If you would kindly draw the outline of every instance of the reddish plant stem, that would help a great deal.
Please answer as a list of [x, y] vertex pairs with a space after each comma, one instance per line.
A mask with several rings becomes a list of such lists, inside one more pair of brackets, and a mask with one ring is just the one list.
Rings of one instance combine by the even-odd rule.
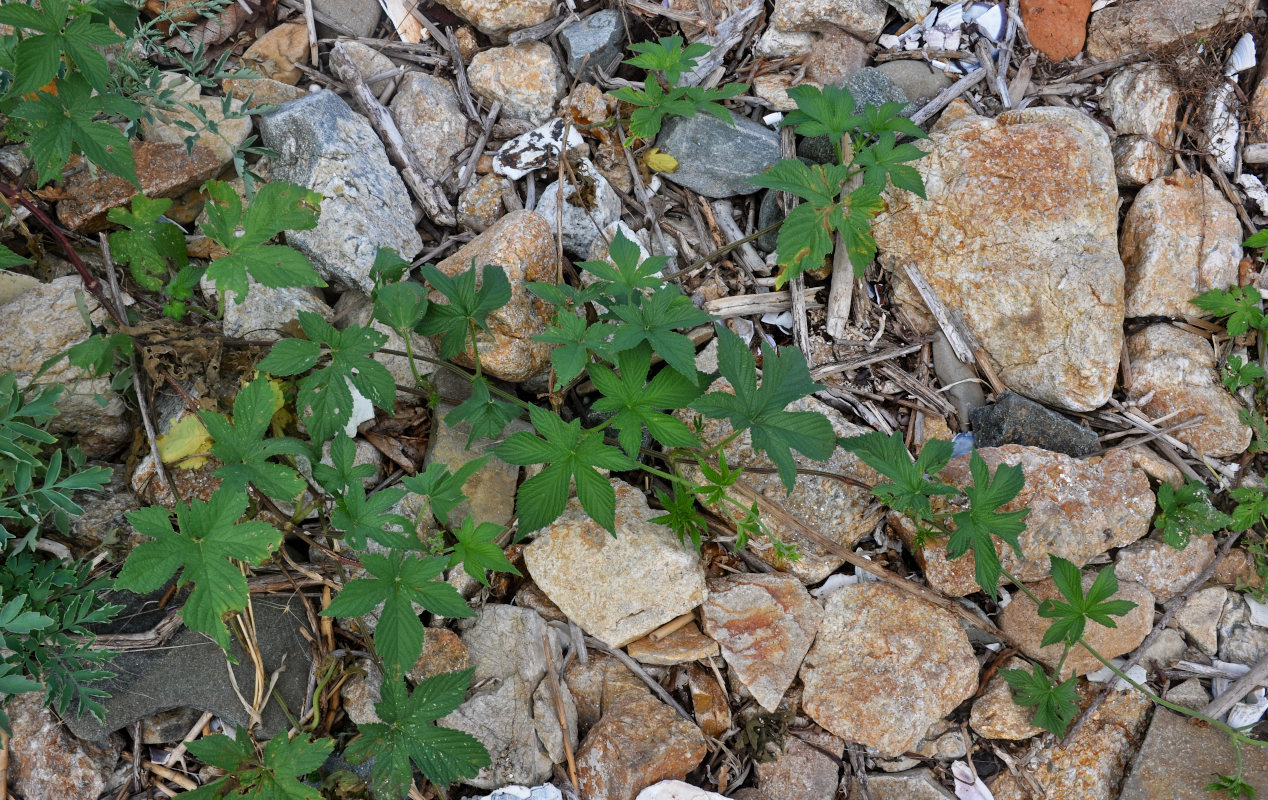
[[119, 327], [126, 327], [126, 323], [112, 303], [103, 295], [99, 281], [94, 278], [78, 254], [53, 220], [37, 204], [27, 197], [16, 187], [0, 182], [0, 195], [17, 202], [28, 210], [31, 214], [57, 241], [69, 260], [80, 274], [86, 290], [96, 298], [100, 306], [106, 310]]

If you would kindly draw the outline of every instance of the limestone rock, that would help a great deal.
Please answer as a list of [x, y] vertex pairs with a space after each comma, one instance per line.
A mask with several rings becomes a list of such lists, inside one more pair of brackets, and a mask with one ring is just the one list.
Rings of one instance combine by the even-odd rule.
[[[819, 39], [812, 39], [807, 48], [806, 69], [808, 78], [825, 85], [843, 86], [852, 74], [863, 68], [868, 61], [867, 44], [859, 39], [836, 28], [826, 28]], [[788, 34], [792, 36], [807, 36], [807, 34]], [[775, 29], [770, 28], [768, 34]]]
[[27, 693], [8, 699], [6, 710], [10, 717], [12, 737], [9, 743], [8, 775], [0, 775], [0, 780], [9, 780], [14, 790], [26, 798], [96, 798], [107, 790], [107, 783], [118, 759], [122, 743], [113, 739], [96, 742], [83, 741], [66, 733], [54, 712], [43, 707], [43, 691]]
[[[1151, 800], [1164, 797], [1176, 800], [1204, 800], [1212, 795], [1203, 788], [1218, 774], [1236, 774], [1238, 765], [1237, 755], [1227, 736], [1212, 728], [1195, 724], [1189, 718], [1159, 708], [1154, 714], [1147, 734], [1119, 796], [1120, 800]], [[1268, 753], [1262, 747], [1242, 747], [1243, 777], [1261, 796], [1268, 791]]]
[[[360, 42], [352, 41], [344, 41], [340, 43], [363, 79], [368, 80], [378, 75], [392, 70], [395, 66], [391, 59], [378, 50]], [[373, 88], [376, 92], [383, 87], [376, 83]]]
[[826, 26], [835, 26], [865, 41], [874, 41], [879, 35], [885, 23], [888, 5], [882, 0], [777, 0], [771, 26], [781, 31], [815, 31]]
[[648, 521], [657, 514], [649, 508], [642, 491], [616, 479], [616, 526], [615, 537], [590, 518], [573, 498], [562, 516], [540, 534], [525, 551], [525, 564], [537, 584], [579, 626], [611, 647], [622, 647], [677, 616], [698, 606], [705, 598], [705, 579], [699, 560], [689, 545], [684, 547], [669, 527]]
[[446, 79], [420, 72], [410, 72], [403, 77], [389, 108], [402, 136], [413, 150], [424, 173], [438, 181], [443, 181], [456, 172], [459, 165], [456, 157], [468, 146], [470, 138], [469, 123], [460, 106], [452, 84]]
[[267, 78], [249, 78], [227, 77], [221, 81], [222, 92], [242, 101], [246, 108], [252, 109], [265, 105], [278, 105], [305, 97], [307, 92], [295, 86]]
[[[474, 669], [473, 684], [480, 687], [455, 711], [438, 721], [443, 726], [465, 731], [480, 740], [489, 751], [492, 763], [466, 782], [479, 788], [491, 789], [514, 783], [535, 785], [549, 778], [552, 764], [565, 759], [563, 737], [549, 680], [543, 680], [547, 674], [547, 645], [555, 664], [562, 664], [562, 651], [557, 640], [543, 619], [531, 610], [490, 603], [482, 608], [475, 624], [462, 637]], [[574, 750], [577, 742], [576, 707], [566, 686], [560, 685], [567, 722], [567, 734]]]
[[776, 574], [736, 574], [709, 580], [709, 598], [701, 608], [705, 632], [719, 643], [724, 658], [731, 669], [763, 708], [773, 713], [794, 678], [814, 638], [823, 614], [822, 609], [794, 576]]
[[941, 91], [952, 85], [953, 81], [943, 72], [921, 61], [912, 58], [881, 63], [874, 69], [889, 78], [896, 87], [901, 90], [906, 99], [915, 104], [922, 105], [930, 101]]
[[[1116, 628], [1110, 628], [1090, 621], [1085, 628], [1084, 637], [1088, 643], [1107, 659], [1131, 652], [1140, 644], [1152, 629], [1154, 612], [1154, 597], [1146, 588], [1133, 582], [1120, 582], [1118, 591], [1111, 598], [1115, 600], [1126, 600], [1137, 604], [1127, 615], [1114, 618]], [[1063, 645], [1055, 644], [1040, 649], [1040, 642], [1052, 620], [1038, 616], [1036, 604], [1025, 594], [1017, 593], [999, 616], [999, 625], [1003, 631], [1013, 637], [1025, 654], [1044, 663], [1050, 670], [1055, 668], [1062, 654]], [[1102, 664], [1080, 644], [1072, 649], [1065, 661], [1062, 678], [1071, 674], [1082, 675], [1101, 669]], [[1061, 600], [1062, 596], [1052, 579], [1029, 585], [1030, 589], [1042, 600]], [[1082, 574], [1082, 585], [1085, 593], [1091, 586], [1097, 575], [1089, 570]]]
[[1207, 290], [1228, 288], [1238, 282], [1238, 265], [1242, 256], [1242, 229], [1235, 210], [1204, 173], [1188, 176], [1178, 169], [1169, 176], [1152, 181], [1138, 193], [1123, 221], [1120, 248], [1126, 274], [1125, 295], [1126, 317], [1204, 315], [1203, 311], [1188, 301]]
[[1027, 35], [1033, 47], [1053, 62], [1075, 57], [1081, 53], [1085, 42], [1087, 22], [1092, 6], [1091, 0], [1023, 0], [1020, 8]]
[[508, 185], [505, 179], [493, 174], [483, 176], [460, 194], [456, 209], [458, 223], [462, 226], [479, 233], [491, 226], [504, 214], [503, 191]]
[[451, 11], [469, 22], [482, 32], [504, 41], [505, 34], [536, 25], [550, 19], [554, 11], [554, 3], [550, 0], [442, 0], [443, 5]]
[[1163, 69], [1156, 65], [1128, 65], [1110, 78], [1101, 97], [1101, 109], [1107, 114], [1117, 134], [1112, 144], [1116, 174], [1121, 186], [1140, 186], [1163, 176], [1172, 162], [1170, 151], [1176, 128], [1176, 116], [1180, 99], [1179, 89]]
[[368, 658], [357, 659], [358, 672], [353, 672], [340, 689], [341, 706], [355, 725], [377, 724], [384, 721], [378, 716], [376, 705], [382, 701], [381, 691], [383, 677], [374, 663]]
[[1174, 426], [1198, 418], [1193, 424], [1175, 431], [1172, 435], [1202, 454], [1217, 458], [1229, 457], [1242, 453], [1250, 443], [1252, 431], [1238, 419], [1242, 405], [1222, 387], [1216, 368], [1216, 359], [1209, 340], [1203, 336], [1165, 324], [1155, 324], [1129, 336], [1127, 342], [1127, 353], [1131, 363], [1131, 384], [1127, 389], [1128, 398], [1135, 400], [1152, 395], [1140, 408], [1153, 419], [1178, 412], [1168, 418], [1168, 426]]
[[[14, 324], [0, 326], [0, 373], [12, 371], [20, 389], [30, 385], [44, 362], [88, 338], [91, 333], [78, 308], [77, 297], [81, 295], [94, 325], [101, 324], [108, 319], [106, 312], [85, 290], [78, 274], [61, 277], [30, 289], [0, 308], [0, 313]], [[92, 458], [102, 458], [113, 454], [133, 436], [123, 399], [110, 388], [110, 376], [94, 379], [64, 359], [40, 377], [40, 384], [68, 386], [56, 404], [58, 414], [51, 419], [47, 429], [54, 434], [66, 434]], [[106, 403], [99, 406], [94, 396], [104, 397]]]
[[[289, 287], [275, 288], [264, 286], [248, 276], [248, 292], [240, 299], [236, 292], [228, 292], [224, 306], [222, 328], [225, 336], [274, 341], [285, 337], [284, 326], [297, 320], [299, 310], [315, 313], [329, 321], [332, 310], [315, 291], [306, 287]], [[214, 303], [218, 300], [214, 284], [204, 276], [200, 284], [203, 291]]]
[[[1011, 688], [1001, 675], [995, 674], [988, 683], [983, 693], [973, 704], [970, 717], [970, 725], [977, 734], [990, 739], [1021, 740], [1043, 733], [1043, 729], [1033, 725], [1034, 709], [1021, 706], [1014, 701]], [[1001, 669], [1023, 669], [1028, 672], [1032, 671], [1031, 665], [1022, 659], [1013, 656]]]
[[[809, 475], [800, 475], [791, 494], [787, 493], [777, 474], [752, 471], [740, 478], [754, 491], [777, 501], [792, 517], [847, 548], [851, 548], [874, 529], [880, 517], [868, 491], [833, 479]], [[845, 563], [843, 558], [825, 549], [805, 536], [786, 520], [765, 512], [763, 519], [773, 537], [798, 548], [802, 558], [791, 562], [780, 560], [768, 540], [755, 538], [749, 541], [749, 550], [764, 561], [789, 572], [806, 584], [819, 582]], [[816, 463], [795, 452], [794, 459], [799, 466], [845, 475], [871, 485], [881, 481], [880, 477], [851, 453], [837, 447], [829, 461]], [[753, 450], [750, 431], [746, 430], [723, 450], [730, 467], [750, 467], [773, 468], [773, 461]], [[826, 414], [837, 437], [861, 436], [866, 430], [845, 421], [840, 413], [815, 398], [798, 399], [788, 406], [788, 411], [810, 411]], [[702, 433], [703, 440], [711, 444], [721, 441], [733, 432], [728, 420], [705, 419]], [[719, 379], [710, 389], [731, 391], [725, 379]], [[694, 481], [701, 476], [692, 468], [685, 468]]]
[[1262, 617], [1254, 618], [1247, 600], [1239, 593], [1230, 593], [1219, 626], [1219, 642], [1218, 657], [1223, 661], [1248, 665], [1256, 664], [1268, 655], [1268, 628], [1261, 627]]
[[928, 768], [920, 768], [891, 774], [868, 774], [868, 786], [873, 800], [950, 800], [954, 797], [941, 785]]
[[[131, 146], [142, 193], [151, 198], [177, 198], [219, 174], [225, 164], [212, 149], [202, 145], [195, 145], [192, 152], [187, 152], [184, 144], [143, 141], [132, 141]], [[58, 202], [57, 213], [59, 221], [71, 230], [83, 234], [95, 233], [107, 225], [106, 215], [109, 209], [127, 205], [138, 192], [136, 187], [124, 179], [101, 170], [90, 170], [86, 168], [67, 176], [63, 184], [67, 198]], [[74, 155], [67, 166], [87, 166], [83, 160]]]
[[504, 115], [525, 119], [535, 124], [545, 123], [551, 116], [556, 102], [566, 91], [567, 81], [551, 48], [542, 42], [532, 42], [524, 44], [484, 50], [474, 56], [468, 69], [468, 76], [473, 93], [487, 99], [502, 102]]
[[818, 636], [800, 671], [804, 686], [803, 709], [813, 720], [842, 739], [866, 744], [889, 756], [903, 753], [917, 745], [930, 724], [940, 719], [977, 689], [978, 663], [963, 631], [954, 616], [883, 583], [870, 582], [842, 587], [827, 598]]
[[373, 35], [382, 15], [380, 5], [372, 0], [313, 0], [314, 13], [324, 14], [332, 24], [318, 23], [317, 27], [319, 36], [330, 39], [332, 33], [359, 38], [367, 38]]
[[649, 696], [649, 691], [645, 684], [617, 659], [600, 653], [591, 653], [587, 663], [571, 660], [565, 670], [564, 676], [577, 708], [579, 729], [583, 736], [590, 730], [609, 709], [628, 699]]
[[1139, 663], [1146, 666], [1152, 663], [1156, 663], [1165, 668], [1172, 666], [1175, 661], [1183, 657], [1187, 647], [1183, 635], [1178, 631], [1172, 628], [1165, 628], [1143, 654]]
[[666, 705], [647, 694], [628, 698], [608, 709], [586, 737], [576, 753], [577, 788], [588, 800], [629, 800], [647, 786], [666, 779], [681, 780], [700, 763], [707, 751], [704, 739], [696, 726], [680, 717]]
[[[1066, 747], [1052, 742], [1040, 752], [1030, 776], [1049, 798], [1078, 798], [1082, 800], [1113, 800], [1125, 770], [1144, 735], [1149, 718], [1151, 701], [1136, 690], [1115, 691], [1095, 712]], [[1003, 771], [990, 787], [996, 800], [1030, 800], [1033, 796], [1026, 783], [1007, 771]]]
[[750, 178], [762, 173], [779, 159], [779, 137], [777, 133], [740, 115], [733, 115], [732, 125], [708, 114], [697, 114], [692, 117], [675, 117], [666, 119], [656, 142], [660, 150], [678, 159], [679, 167], [674, 173], [663, 173], [663, 178], [710, 198], [721, 198], [755, 193], [760, 188], [749, 182]]
[[[481, 361], [486, 372], [504, 380], [522, 381], [540, 374], [548, 368], [551, 345], [532, 341], [531, 337], [543, 332], [550, 314], [549, 306], [526, 291], [524, 284], [531, 281], [554, 281], [557, 276], [557, 258], [554, 244], [545, 219], [535, 212], [515, 211], [504, 216], [498, 222], [436, 266], [451, 277], [471, 268], [473, 258], [477, 267], [487, 264], [499, 265], [505, 269], [512, 288], [511, 302], [487, 316], [492, 336], [482, 330], [478, 334]], [[466, 352], [455, 358], [468, 367], [474, 363]], [[436, 292], [430, 297], [434, 302], [442, 299]]]
[[1191, 540], [1185, 549], [1179, 550], [1161, 541], [1151, 538], [1142, 539], [1120, 550], [1117, 555], [1115, 573], [1120, 581], [1137, 581], [1150, 590], [1158, 602], [1164, 603], [1180, 592], [1201, 573], [1214, 558], [1216, 547], [1214, 537], [1208, 534]]
[[[442, 402], [437, 406], [427, 453], [424, 458], [423, 470], [438, 462], [454, 473], [469, 462], [486, 455], [490, 456], [484, 466], [469, 477], [462, 487], [463, 501], [450, 511], [448, 522], [452, 525], [458, 525], [470, 515], [476, 525], [487, 522], [502, 526], [510, 522], [514, 512], [514, 502], [520, 469], [490, 454], [496, 442], [488, 438], [477, 438], [470, 442], [470, 424], [465, 422], [455, 425], [448, 424], [444, 418], [455, 406]], [[524, 420], [511, 420], [504, 432], [504, 436], [532, 429]]]
[[[183, 148], [186, 139], [192, 136], [196, 145], [200, 145], [213, 154], [221, 168], [231, 164], [235, 150], [243, 144], [254, 128], [252, 118], [243, 112], [241, 102], [237, 100], [230, 101], [230, 117], [226, 119], [221, 98], [205, 97], [190, 97], [185, 102], [200, 108], [206, 123], [191, 109], [179, 106], [156, 111], [156, 120], [141, 120], [141, 135], [147, 142], [180, 144]], [[192, 126], [193, 130], [183, 127], [181, 123]], [[212, 133], [211, 126], [217, 131]]]
[[1126, 0], [1092, 13], [1087, 36], [1087, 53], [1094, 60], [1101, 61], [1144, 50], [1155, 50], [1190, 36], [1195, 40], [1205, 36], [1221, 23], [1237, 23], [1249, 18], [1257, 4], [1254, 0], [1191, 0], [1184, 2], [1169, 0]]
[[285, 232], [286, 242], [309, 257], [321, 277], [343, 289], [358, 289], [368, 295], [374, 287], [370, 271], [379, 248], [389, 247], [408, 260], [421, 249], [422, 241], [414, 227], [412, 205], [401, 178], [389, 162], [384, 147], [368, 123], [334, 93], [323, 89], [261, 118], [260, 126], [264, 144], [280, 154], [272, 163], [272, 178], [298, 184], [322, 194], [320, 218], [315, 229]]
[[844, 755], [844, 741], [829, 733], [813, 729], [787, 735], [783, 749], [772, 761], [756, 763], [757, 778], [760, 791], [767, 797], [782, 800], [821, 800], [835, 796], [840, 769], [837, 762], [823, 752], [831, 753], [839, 759]]
[[1218, 628], [1229, 593], [1222, 587], [1215, 586], [1203, 589], [1190, 596], [1182, 607], [1173, 617], [1174, 624], [1187, 635], [1200, 650], [1208, 655], [1216, 655], [1218, 647]]
[[646, 637], [630, 643], [627, 648], [627, 653], [640, 663], [666, 666], [692, 662], [720, 654], [717, 642], [701, 633], [695, 622], [690, 622], [656, 642]]
[[1166, 692], [1164, 698], [1169, 701], [1193, 710], [1200, 711], [1211, 701], [1211, 697], [1198, 679], [1192, 678], [1174, 686]]
[[563, 199], [560, 201], [560, 181], [554, 181], [543, 190], [535, 209], [550, 225], [553, 240], [556, 231], [561, 235], [564, 251], [575, 258], [584, 259], [607, 227], [619, 221], [622, 209], [621, 199], [588, 159], [578, 159], [573, 168], [575, 181], [565, 172]]
[[927, 199], [893, 187], [886, 192], [887, 210], [876, 218], [874, 230], [882, 264], [895, 272], [897, 300], [915, 316], [923, 315], [923, 303], [903, 272], [909, 265], [918, 268], [944, 303], [962, 314], [1011, 390], [1058, 408], [1087, 412], [1106, 402], [1114, 386], [1121, 351], [1123, 271], [1117, 248], [1117, 191], [1108, 137], [1090, 118], [1074, 109], [1039, 108], [1005, 112], [993, 120], [971, 115], [948, 126], [925, 143], [931, 152], [913, 164], [923, 176]]
[[717, 679], [711, 670], [700, 664], [692, 664], [687, 667], [688, 685], [692, 701], [692, 706], [697, 724], [705, 735], [718, 738], [730, 729], [732, 720], [727, 692]]
[[[1018, 444], [976, 451], [993, 471], [1001, 464], [1021, 466], [1026, 483], [1015, 499], [1000, 508], [1005, 511], [1031, 509], [1018, 542], [1024, 557], [1020, 559], [1012, 548], [997, 540], [996, 550], [1004, 567], [1023, 581], [1039, 580], [1050, 573], [1049, 553], [1081, 565], [1113, 547], [1122, 547], [1148, 534], [1156, 503], [1148, 478], [1125, 451], [1113, 451], [1096, 463]], [[971, 557], [948, 560], [944, 540], [938, 539], [914, 552], [932, 586], [941, 592], [958, 597], [978, 590]], [[954, 458], [938, 477], [956, 486], [972, 485], [969, 455]], [[890, 521], [909, 544], [915, 533], [907, 520], [891, 514]]]

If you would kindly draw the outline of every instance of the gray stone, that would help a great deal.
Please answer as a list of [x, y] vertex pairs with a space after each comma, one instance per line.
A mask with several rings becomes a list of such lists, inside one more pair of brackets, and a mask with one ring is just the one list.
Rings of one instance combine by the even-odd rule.
[[579, 82], [590, 82], [597, 72], [607, 68], [620, 55], [625, 36], [625, 28], [619, 11], [615, 9], [604, 9], [567, 25], [558, 31], [558, 36], [566, 55], [566, 68]]
[[1219, 646], [1218, 633], [1220, 621], [1229, 592], [1221, 586], [1212, 586], [1197, 592], [1188, 598], [1184, 605], [1173, 617], [1174, 624], [1187, 635], [1192, 642], [1206, 655], [1215, 655]]
[[[1237, 755], [1227, 735], [1213, 728], [1196, 724], [1184, 716], [1159, 708], [1155, 712], [1147, 734], [1119, 796], [1121, 800], [1205, 800], [1216, 795], [1203, 789], [1219, 774], [1236, 774], [1238, 765]], [[1258, 796], [1268, 795], [1268, 748], [1242, 746], [1243, 778], [1255, 789]]]
[[381, 16], [381, 8], [376, 0], [313, 0], [313, 11], [317, 14], [324, 14], [333, 24], [317, 23], [318, 34], [323, 38], [333, 38], [331, 34], [341, 34], [361, 38], [367, 38], [372, 36]]
[[1171, 688], [1165, 695], [1166, 700], [1191, 709], [1199, 711], [1207, 705], [1211, 699], [1210, 695], [1197, 678], [1191, 678], [1180, 683]]
[[[297, 320], [299, 310], [315, 313], [328, 320], [332, 310], [315, 291], [306, 287], [287, 287], [275, 288], [263, 286], [248, 276], [248, 290], [245, 297], [239, 298], [236, 292], [228, 292], [224, 306], [222, 328], [224, 336], [275, 341], [286, 336], [284, 325]], [[211, 281], [204, 277], [200, 284], [205, 294], [216, 302], [217, 293]]]
[[[873, 800], [952, 800], [955, 796], [943, 787], [928, 768], [919, 768], [904, 772], [888, 774], [871, 774], [867, 775], [868, 785]], [[857, 795], [851, 794], [851, 799]]]
[[1160, 632], [1158, 636], [1145, 652], [1141, 658], [1139, 663], [1146, 666], [1156, 663], [1165, 668], [1169, 668], [1185, 654], [1187, 647], [1183, 634], [1172, 628], [1166, 628]]
[[[620, 219], [622, 206], [620, 198], [605, 179], [588, 159], [580, 159], [574, 167], [576, 182], [566, 175], [562, 203], [560, 199], [559, 181], [552, 182], [543, 191], [535, 209], [550, 225], [552, 232], [560, 232], [565, 253], [579, 259], [586, 258], [592, 246], [606, 228]], [[593, 201], [587, 205], [583, 197], [591, 197], [590, 191], [579, 197], [578, 181], [587, 189], [593, 188]]]
[[1012, 392], [1005, 392], [995, 403], [973, 409], [970, 413], [976, 447], [996, 447], [1007, 444], [1014, 444], [1032, 446], [1077, 457], [1092, 453], [1098, 447], [1098, 436], [1093, 430], [1083, 427], [1067, 417], [1040, 404]]
[[[537, 785], [551, 776], [551, 765], [566, 759], [563, 737], [549, 680], [543, 680], [547, 674], [547, 645], [556, 666], [563, 663], [560, 643], [542, 618], [533, 610], [491, 603], [483, 607], [474, 626], [462, 636], [474, 668], [473, 685], [480, 687], [455, 711], [440, 720], [440, 725], [468, 732], [485, 744], [493, 762], [466, 783], [486, 790], [512, 784]], [[569, 746], [574, 753], [577, 747], [576, 707], [565, 683], [559, 684], [565, 712]]]
[[1251, 609], [1239, 593], [1229, 593], [1227, 603], [1219, 625], [1219, 644], [1218, 655], [1221, 660], [1234, 663], [1249, 665], [1255, 664], [1268, 655], [1268, 628], [1259, 627], [1251, 620]]
[[[203, 635], [182, 627], [162, 648], [124, 651], [105, 665], [116, 677], [92, 684], [106, 692], [104, 722], [90, 715], [66, 717], [66, 725], [81, 739], [98, 740], [137, 721], [171, 709], [189, 707], [216, 714], [230, 727], [250, 724], [250, 720], [229, 678], [225, 655], [218, 645]], [[293, 714], [304, 705], [312, 650], [302, 631], [308, 626], [303, 601], [294, 595], [256, 595], [252, 600], [255, 626], [265, 674], [271, 674], [285, 663], [286, 669], [279, 671], [275, 689]], [[124, 599], [115, 599], [137, 609], [136, 613], [123, 612], [107, 633], [140, 633], [152, 629], [167, 612], [140, 609], [145, 598], [122, 592]], [[252, 663], [236, 638], [231, 636], [230, 654], [239, 662], [231, 666], [239, 689], [249, 694], [255, 680]], [[280, 704], [271, 697], [262, 712], [261, 733], [267, 737], [288, 729], [291, 723]]]
[[458, 166], [457, 157], [468, 144], [469, 134], [469, 123], [460, 106], [452, 83], [446, 79], [420, 72], [412, 72], [405, 75], [390, 104], [391, 113], [403, 137], [418, 157], [419, 165], [427, 175], [438, 181], [444, 181]]
[[[784, 216], [778, 202], [778, 192], [771, 190], [764, 193], [759, 206], [757, 226], [759, 230], [774, 224], [782, 220]], [[775, 252], [777, 245], [778, 227], [759, 236], [755, 242], [757, 248], [768, 253]]]
[[199, 719], [203, 712], [187, 707], [182, 707], [153, 715], [141, 721], [141, 730], [142, 742], [146, 744], [160, 744], [181, 741]]
[[764, 796], [778, 800], [821, 800], [835, 796], [840, 769], [833, 756], [840, 760], [844, 752], [844, 744], [840, 738], [814, 728], [786, 736], [782, 749], [772, 760], [756, 764], [758, 783]]
[[884, 63], [877, 66], [875, 70], [889, 77], [897, 89], [905, 95], [903, 99], [917, 105], [922, 105], [933, 99], [941, 91], [954, 83], [941, 71], [929, 66], [925, 62], [912, 59], [904, 59]]
[[733, 126], [709, 114], [698, 114], [689, 118], [674, 118], [666, 121], [656, 142], [661, 150], [677, 159], [680, 165], [674, 173], [663, 173], [667, 179], [707, 197], [717, 198], [754, 194], [759, 188], [748, 180], [763, 172], [779, 160], [780, 148], [779, 134], [745, 117], [733, 114]]
[[369, 273], [379, 248], [389, 247], [408, 260], [422, 248], [422, 241], [414, 226], [411, 202], [401, 178], [389, 162], [384, 147], [370, 125], [333, 92], [323, 90], [289, 103], [259, 121], [264, 144], [280, 154], [273, 162], [272, 178], [305, 186], [323, 195], [319, 222], [313, 230], [285, 232], [287, 243], [307, 255], [323, 278], [342, 289], [357, 289], [369, 295], [374, 283]]

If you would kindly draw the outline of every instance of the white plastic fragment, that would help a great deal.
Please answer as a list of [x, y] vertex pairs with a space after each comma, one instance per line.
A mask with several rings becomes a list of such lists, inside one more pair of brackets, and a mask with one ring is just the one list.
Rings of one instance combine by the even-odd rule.
[[1225, 70], [1225, 75], [1230, 77], [1256, 66], [1256, 49], [1253, 37], [1250, 33], [1246, 33], [1237, 42], [1226, 63]]
[[551, 784], [545, 784], [530, 788], [515, 784], [496, 790], [490, 794], [473, 800], [562, 800], [562, 795], [559, 789]]
[[345, 379], [352, 395], [353, 404], [351, 417], [344, 428], [344, 434], [351, 438], [356, 436], [358, 427], [361, 423], [373, 420], [375, 416], [374, 408], [372, 402], [358, 391], [349, 379]]
[[993, 794], [980, 777], [976, 776], [966, 762], [957, 760], [952, 763], [951, 769], [955, 782], [955, 794], [958, 800], [995, 800]]
[[[493, 158], [493, 171], [512, 180], [519, 180], [534, 170], [546, 167], [559, 155], [563, 144], [565, 121], [561, 118], [556, 118], [505, 143]], [[567, 145], [569, 149], [581, 146], [584, 141], [580, 132], [573, 126], [568, 126]]]
[[681, 781], [673, 780], [665, 780], [644, 789], [638, 794], [636, 800], [729, 800], [722, 795], [696, 787]]
[[777, 128], [784, 116], [783, 112], [776, 111], [767, 114], [762, 117], [763, 123], [769, 127], [773, 128]]

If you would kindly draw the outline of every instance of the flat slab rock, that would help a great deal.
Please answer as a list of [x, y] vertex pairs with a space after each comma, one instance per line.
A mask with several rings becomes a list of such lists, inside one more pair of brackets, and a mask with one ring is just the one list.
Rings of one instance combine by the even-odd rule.
[[666, 779], [681, 780], [700, 763], [707, 751], [704, 738], [696, 726], [682, 718], [668, 706], [645, 693], [624, 698], [607, 709], [577, 750], [575, 759], [578, 785], [581, 795], [589, 800], [628, 800], [645, 787]]
[[[1217, 774], [1235, 774], [1237, 770], [1237, 755], [1227, 736], [1221, 732], [1161, 708], [1155, 712], [1147, 734], [1119, 796], [1120, 800], [1154, 800], [1161, 797], [1170, 800], [1206, 800], [1214, 795], [1203, 790]], [[1248, 746], [1242, 748], [1243, 777], [1261, 797], [1268, 794], [1268, 749]]]
[[774, 712], [794, 678], [818, 630], [823, 611], [796, 577], [777, 574], [737, 574], [709, 580], [709, 598], [700, 609], [705, 632], [720, 644], [723, 657], [739, 679], [764, 709]]
[[[96, 741], [137, 721], [171, 709], [189, 707], [217, 714], [229, 727], [251, 723], [229, 679], [225, 656], [219, 646], [203, 635], [182, 627], [162, 648], [124, 651], [105, 666], [118, 676], [93, 684], [111, 695], [102, 702], [106, 712], [103, 722], [89, 715], [65, 717], [66, 726], [80, 738]], [[255, 596], [252, 603], [262, 662], [267, 675], [283, 666], [275, 688], [291, 711], [301, 708], [307, 688], [307, 678], [312, 656], [309, 642], [301, 631], [308, 627], [303, 602], [293, 595]], [[235, 637], [229, 651], [239, 662], [232, 667], [239, 688], [248, 693], [254, 684], [253, 664]], [[288, 729], [290, 722], [280, 705], [273, 699], [263, 708], [261, 733], [267, 737]], [[140, 627], [120, 632], [137, 632], [148, 630], [162, 618], [161, 614], [146, 614], [130, 617]]]
[[65, 733], [56, 714], [43, 707], [43, 695], [40, 691], [9, 698], [6, 710], [10, 717], [12, 738], [9, 742], [9, 761], [7, 771], [0, 775], [0, 780], [7, 780], [17, 792], [28, 798], [95, 798], [105, 792], [123, 743], [121, 737], [112, 737], [103, 741], [82, 741]]
[[957, 120], [921, 144], [930, 154], [914, 163], [924, 179], [927, 200], [898, 188], [886, 191], [887, 210], [876, 219], [874, 231], [882, 264], [895, 273], [895, 299], [933, 330], [919, 295], [904, 273], [907, 266], [917, 267], [946, 306], [961, 313], [995, 364], [1004, 383], [1018, 393], [1061, 409], [1085, 411], [1101, 406], [1109, 397], [1117, 376], [1122, 340], [1124, 270], [1118, 252], [1116, 209], [1119, 197], [1108, 135], [1089, 117], [1073, 109], [1041, 108], [1005, 112], [994, 119], [970, 116]]
[[1125, 0], [1092, 13], [1088, 27], [1086, 51], [1094, 61], [1105, 60], [1143, 50], [1152, 50], [1191, 36], [1195, 41], [1208, 34], [1221, 22], [1236, 23], [1249, 18], [1257, 5], [1255, 0]]
[[621, 647], [648, 634], [657, 627], [698, 606], [705, 598], [705, 576], [697, 555], [689, 546], [682, 545], [669, 527], [649, 521], [658, 514], [650, 509], [642, 492], [620, 480], [612, 480], [616, 495], [616, 530], [614, 536], [589, 517], [574, 497], [560, 518], [545, 529], [525, 550], [525, 565], [540, 588], [582, 629], [612, 647]]
[[[1049, 553], [1081, 565], [1107, 550], [1134, 542], [1148, 534], [1156, 502], [1147, 476], [1125, 451], [1114, 451], [1095, 463], [1032, 447], [1010, 445], [977, 450], [993, 473], [1000, 464], [1021, 465], [1026, 484], [1015, 499], [1001, 508], [1004, 512], [1030, 508], [1019, 542], [1024, 558], [1019, 559], [1011, 547], [996, 539], [996, 549], [1005, 568], [1024, 581], [1038, 580], [1050, 574]], [[915, 552], [933, 589], [956, 597], [978, 591], [972, 558], [947, 559], [945, 540], [934, 540]], [[956, 486], [972, 485], [969, 454], [953, 459], [938, 477]], [[891, 514], [891, 524], [910, 545], [915, 534], [907, 519]]]
[[804, 711], [818, 724], [844, 740], [870, 745], [886, 755], [899, 755], [916, 747], [929, 727], [974, 693], [978, 680], [978, 663], [965, 634], [953, 615], [884, 584], [871, 582], [842, 587], [828, 596], [818, 636], [801, 669]]

